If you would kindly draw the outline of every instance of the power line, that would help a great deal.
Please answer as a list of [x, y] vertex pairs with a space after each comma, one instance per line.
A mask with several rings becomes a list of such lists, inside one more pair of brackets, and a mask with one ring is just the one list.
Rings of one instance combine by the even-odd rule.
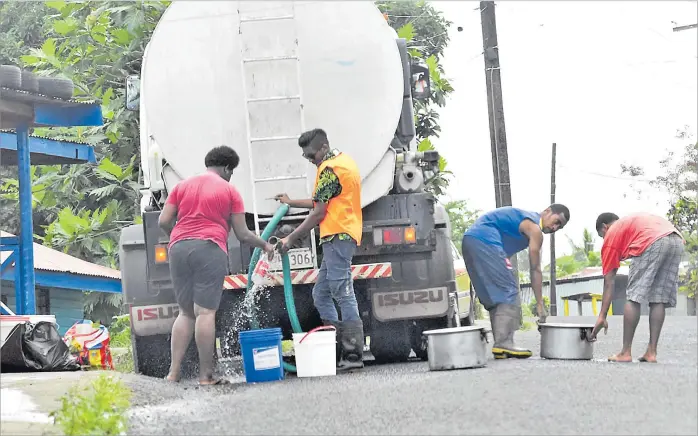
[[616, 179], [621, 180], [625, 180], [635, 182], [641, 182], [653, 184], [656, 180], [634, 177], [613, 175], [601, 173], [585, 170], [578, 168], [567, 166], [563, 164], [559, 164], [559, 167], [595, 176]]

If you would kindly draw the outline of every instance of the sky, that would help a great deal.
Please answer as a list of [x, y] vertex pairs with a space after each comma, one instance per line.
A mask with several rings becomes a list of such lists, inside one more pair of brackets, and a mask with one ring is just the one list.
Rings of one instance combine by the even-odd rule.
[[[567, 1], [500, 1], [495, 4], [513, 206], [542, 212], [550, 202], [551, 145], [557, 142], [556, 200], [570, 207], [571, 221], [556, 237], [557, 256], [572, 252], [566, 235], [580, 243], [584, 227], [593, 231], [598, 213], [610, 211], [620, 215], [642, 211], [664, 215], [668, 208], [668, 197], [645, 182], [632, 182], [620, 174], [621, 163], [643, 166], [647, 173], [644, 180], [660, 173], [659, 161], [671, 150], [678, 151], [685, 144], [675, 138], [676, 130], [686, 125], [696, 134], [698, 121], [697, 28], [673, 33], [672, 27], [698, 23], [698, 2], [678, 1], [577, 2]], [[441, 63], [455, 90], [440, 113], [441, 136], [434, 142], [454, 174], [446, 200], [467, 200], [471, 207], [486, 211], [495, 207], [479, 4], [471, 1], [437, 1], [430, 3], [453, 23], [449, 32], [450, 40]], [[544, 263], [549, 259], [549, 243], [546, 237]], [[645, 189], [639, 199], [632, 187]], [[600, 249], [601, 240], [596, 238], [596, 249]]]

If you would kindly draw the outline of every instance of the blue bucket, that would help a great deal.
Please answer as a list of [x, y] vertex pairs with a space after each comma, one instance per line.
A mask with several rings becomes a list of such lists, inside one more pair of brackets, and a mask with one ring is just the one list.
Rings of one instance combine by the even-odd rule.
[[282, 357], [282, 335], [280, 327], [271, 329], [265, 329], [245, 331], [239, 333], [239, 339], [242, 353], [244, 374], [247, 383], [253, 383], [284, 380], [284, 371]]

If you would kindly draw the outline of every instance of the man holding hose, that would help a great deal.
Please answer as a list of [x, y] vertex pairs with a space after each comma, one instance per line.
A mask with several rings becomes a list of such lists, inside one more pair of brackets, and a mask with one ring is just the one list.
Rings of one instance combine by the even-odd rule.
[[462, 243], [462, 250], [467, 270], [479, 300], [489, 312], [494, 340], [492, 352], [496, 359], [514, 358], [529, 358], [532, 354], [530, 350], [516, 347], [514, 343], [514, 335], [521, 325], [521, 304], [517, 284], [509, 258], [529, 247], [531, 284], [537, 303], [537, 312], [540, 322], [545, 322], [546, 310], [543, 302], [542, 291], [541, 253], [544, 233], [549, 234], [561, 229], [568, 223], [570, 216], [568, 208], [560, 204], [552, 204], [541, 213], [533, 212], [511, 207], [500, 207], [483, 215], [465, 232]]
[[[298, 141], [304, 157], [318, 167], [313, 198], [306, 200], [292, 200], [285, 194], [278, 194], [275, 199], [292, 207], [313, 209], [304, 221], [289, 235], [281, 241], [281, 253], [287, 252], [297, 240], [316, 226], [320, 226], [320, 241], [323, 257], [317, 280], [313, 290], [314, 303], [325, 325], [333, 325], [337, 329], [339, 342], [338, 365], [339, 370], [363, 367], [364, 332], [351, 277], [351, 264], [354, 253], [362, 238], [361, 181], [358, 167], [350, 156], [331, 148], [326, 134], [321, 128], [302, 133]], [[340, 322], [334, 301], [338, 304], [341, 314]]]

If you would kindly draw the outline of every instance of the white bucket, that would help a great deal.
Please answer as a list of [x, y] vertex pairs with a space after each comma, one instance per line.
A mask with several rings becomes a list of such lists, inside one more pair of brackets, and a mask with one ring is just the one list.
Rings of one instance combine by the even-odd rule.
[[312, 330], [307, 333], [293, 333], [294, 349], [297, 373], [297, 377], [310, 377], [331, 376], [336, 375], [336, 332], [333, 326], [323, 326]]
[[44, 321], [46, 322], [50, 322], [57, 326], [55, 315], [0, 315], [0, 344], [4, 343], [7, 337], [13, 329], [15, 325], [28, 321], [34, 324]]

